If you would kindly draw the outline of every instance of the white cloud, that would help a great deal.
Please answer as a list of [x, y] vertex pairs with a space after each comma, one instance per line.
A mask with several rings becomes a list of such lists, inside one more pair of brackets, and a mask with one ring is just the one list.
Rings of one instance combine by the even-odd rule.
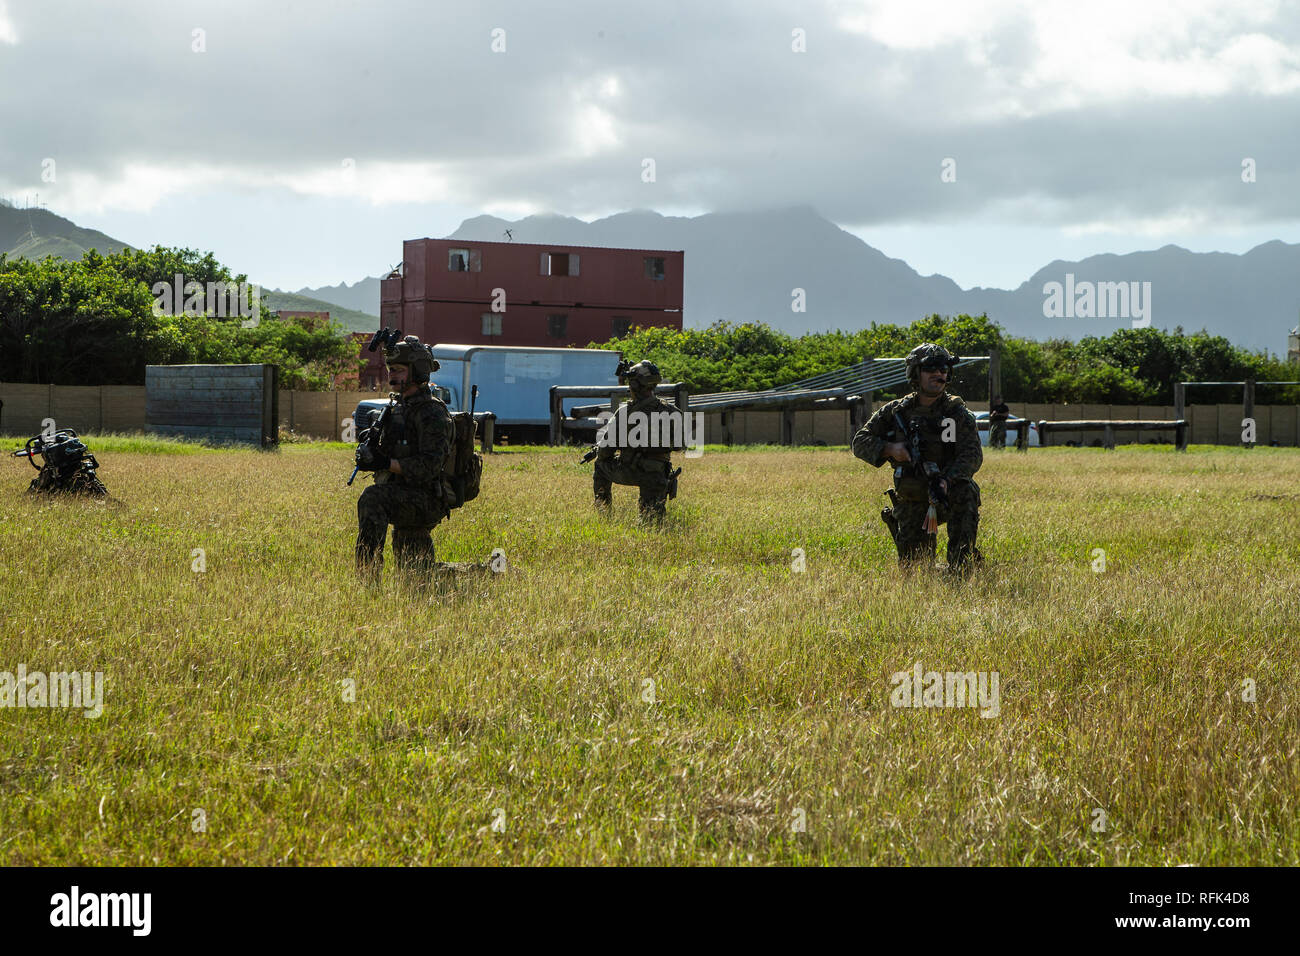
[[215, 166], [189, 166], [179, 167], [148, 163], [128, 163], [119, 170], [105, 175], [83, 170], [60, 169], [57, 183], [36, 187], [60, 214], [74, 217], [79, 214], [101, 214], [108, 210], [119, 210], [129, 212], [148, 212], [167, 197], [197, 190], [207, 185], [227, 181], [229, 170]]
[[0, 0], [0, 43], [7, 43], [11, 45], [15, 45], [19, 42], [16, 29], [8, 14], [6, 6], [5, 0]]
[[929, 50], [971, 38], [986, 32], [1022, 6], [1017, 0], [990, 0], [953, 3], [949, 0], [912, 0], [900, 3], [886, 0], [848, 0], [834, 5], [841, 11], [837, 19], [837, 26], [849, 32], [867, 35], [886, 46], [898, 50]]
[[299, 195], [332, 199], [361, 199], [372, 204], [438, 202], [453, 201], [457, 188], [439, 163], [357, 162], [350, 170], [341, 164], [328, 167], [316, 166], [291, 170], [248, 166], [192, 164], [174, 166], [151, 163], [128, 163], [116, 171], [102, 175], [82, 170], [60, 169], [57, 183], [19, 185], [4, 190], [5, 194], [16, 195], [40, 192], [42, 200], [64, 215], [101, 214], [109, 210], [148, 212], [170, 197], [204, 193], [215, 187], [228, 190], [279, 187]]
[[268, 181], [299, 194], [332, 198], [359, 198], [376, 205], [404, 202], [430, 202], [451, 201], [456, 195], [456, 185], [443, 164], [431, 162], [381, 162], [357, 160], [351, 168], [345, 167], [341, 161], [337, 165], [280, 171], [272, 174]]
[[578, 155], [582, 157], [589, 157], [617, 147], [621, 143], [615, 127], [615, 119], [611, 113], [594, 104], [587, 104], [580, 107], [575, 114], [573, 133]]
[[1089, 221], [1063, 227], [1061, 233], [1068, 238], [1079, 238], [1091, 236], [1133, 236], [1154, 239], [1164, 237], [1202, 233], [1214, 229], [1229, 229], [1229, 225], [1217, 217], [1208, 216], [1204, 211], [1178, 210], [1162, 216], [1130, 218], [1126, 217]]
[[572, 92], [573, 112], [572, 140], [576, 146], [576, 155], [584, 159], [613, 149], [620, 145], [621, 139], [616, 127], [616, 111], [620, 108], [621, 86], [617, 75], [610, 74], [591, 78]]
[[866, 36], [898, 53], [957, 56], [969, 67], [972, 81], [956, 100], [974, 118], [1021, 117], [1131, 99], [1222, 96], [1233, 93], [1279, 96], [1300, 89], [1300, 42], [1285, 43], [1267, 34], [1279, 24], [1281, 10], [1275, 1], [1249, 5], [1211, 0], [1174, 0], [1158, 4], [1133, 3], [1128, 0], [1098, 0], [1084, 5], [1070, 0], [989, 0], [956, 4], [942, 0], [912, 0], [906, 4], [884, 0], [848, 0], [836, 4], [838, 28]]
[[[744, 6], [684, 3], [671, 22], [593, 0], [573, 0], [574, 16], [560, 20], [531, 4], [511, 14], [511, 54], [493, 55], [483, 37], [494, 22], [470, 5], [451, 5], [446, 18], [417, 5], [399, 32], [346, 0], [322, 1], [309, 18], [274, 5], [259, 8], [259, 31], [240, 33], [252, 0], [214, 6], [205, 55], [190, 52], [191, 17], [165, 0], [114, 7], [47, 0], [18, 10], [22, 44], [3, 47], [3, 68], [78, 110], [31, 111], [26, 88], [0, 85], [0, 194], [39, 196], [64, 214], [148, 211], [206, 196], [278, 195], [289, 209], [318, 199], [337, 206], [340, 229], [391, 219], [423, 203], [516, 217], [544, 211], [583, 216], [629, 208], [704, 211], [808, 204], [833, 219], [865, 225], [954, 223], [970, 218], [1097, 231], [1159, 230], [1199, 205], [1204, 223], [1290, 221], [1299, 216], [1300, 18], [1294, 8], [1267, 1], [1246, 8], [1208, 0], [1120, 3], [827, 0], [799, 12], [811, 52], [791, 55], [789, 10], [774, 0]], [[347, 70], [307, 69], [283, 50], [310, 47], [318, 63], [348, 62]], [[58, 159], [58, 183], [36, 184], [45, 156]], [[1258, 158], [1259, 183], [1242, 183], [1239, 162]], [[957, 181], [940, 182], [940, 161], [957, 157]], [[640, 180], [642, 157], [658, 162], [655, 184]], [[10, 32], [8, 0], [0, 0], [0, 24]], [[81, 30], [63, 29], [75, 9]]]
[[504, 219], [512, 220], [540, 214], [550, 211], [537, 204], [521, 201], [501, 201], [486, 203], [483, 208], [486, 214]]

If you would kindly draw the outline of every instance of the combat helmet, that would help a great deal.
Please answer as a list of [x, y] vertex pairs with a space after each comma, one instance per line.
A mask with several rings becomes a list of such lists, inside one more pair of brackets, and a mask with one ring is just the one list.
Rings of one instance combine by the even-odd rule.
[[950, 374], [952, 369], [960, 360], [959, 356], [949, 353], [944, 347], [931, 343], [924, 343], [913, 349], [906, 358], [906, 373], [909, 384], [914, 388], [919, 388], [919, 373], [922, 368], [929, 370], [946, 369]]
[[432, 348], [421, 343], [416, 335], [408, 335], [399, 342], [384, 349], [385, 363], [390, 366], [402, 364], [410, 367], [410, 381], [416, 384], [427, 384], [432, 373], [440, 368], [440, 364], [432, 355]]
[[652, 390], [656, 386], [662, 383], [662, 377], [656, 364], [647, 360], [643, 360], [628, 368], [624, 374], [629, 387], [641, 391]]

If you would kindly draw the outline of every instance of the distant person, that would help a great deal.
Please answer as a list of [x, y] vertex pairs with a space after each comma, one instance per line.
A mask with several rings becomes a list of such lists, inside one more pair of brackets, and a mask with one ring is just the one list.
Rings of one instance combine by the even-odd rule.
[[[908, 381], [916, 390], [904, 397], [884, 404], [854, 436], [852, 447], [854, 455], [878, 468], [887, 460], [895, 462], [895, 488], [888, 491], [893, 506], [880, 514], [895, 542], [901, 567], [934, 562], [938, 524], [948, 524], [947, 554], [949, 571], [963, 572], [983, 559], [976, 545], [981, 500], [979, 487], [973, 479], [983, 460], [977, 422], [960, 397], [943, 393], [958, 358], [937, 345], [926, 343], [910, 351], [906, 363]], [[911, 436], [898, 428], [896, 417], [917, 434], [925, 477], [920, 476], [908, 448]]]
[[997, 395], [990, 407], [990, 439], [989, 444], [991, 448], [1005, 449], [1006, 442], [1007, 422], [1010, 416], [1010, 409], [1003, 401], [1002, 396]]
[[[654, 388], [663, 381], [657, 366], [650, 361], [642, 361], [627, 369], [624, 377], [633, 401], [621, 406], [606, 425], [606, 440], [597, 447], [593, 480], [596, 509], [607, 512], [612, 504], [612, 484], [638, 486], [640, 515], [644, 521], [661, 522], [666, 517], [666, 499], [676, 496], [677, 473], [672, 470], [671, 452], [676, 449], [675, 437], [684, 436], [687, 423], [684, 413], [656, 397]], [[672, 421], [669, 416], [678, 416], [681, 428], [677, 436], [663, 435], [657, 423]]]
[[393, 553], [398, 569], [431, 574], [436, 562], [430, 530], [450, 514], [454, 492], [444, 477], [444, 465], [455, 441], [454, 423], [444, 403], [433, 395], [428, 384], [438, 365], [431, 352], [414, 334], [384, 350], [392, 393], [389, 406], [372, 427], [380, 431], [375, 435], [363, 434], [355, 456], [358, 469], [374, 472], [374, 484], [365, 489], [358, 500], [357, 570], [368, 584], [378, 585], [388, 525], [393, 525]]

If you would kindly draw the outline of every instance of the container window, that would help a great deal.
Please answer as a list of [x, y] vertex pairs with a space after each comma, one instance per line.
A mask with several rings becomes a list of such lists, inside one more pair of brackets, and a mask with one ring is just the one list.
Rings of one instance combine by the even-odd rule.
[[482, 329], [482, 334], [486, 336], [498, 336], [502, 334], [502, 313], [487, 312], [481, 315]]
[[645, 277], [655, 280], [663, 280], [665, 276], [664, 273], [664, 258], [660, 257], [643, 257]]
[[552, 276], [579, 276], [579, 258], [578, 254], [558, 253], [542, 253], [540, 257], [540, 274]]
[[629, 334], [631, 327], [631, 321], [628, 317], [612, 317], [611, 324], [611, 336], [615, 338], [622, 338]]
[[469, 271], [470, 250], [466, 249], [448, 249], [448, 272], [460, 272]]
[[548, 316], [548, 334], [554, 338], [567, 338], [567, 315], [563, 314]]

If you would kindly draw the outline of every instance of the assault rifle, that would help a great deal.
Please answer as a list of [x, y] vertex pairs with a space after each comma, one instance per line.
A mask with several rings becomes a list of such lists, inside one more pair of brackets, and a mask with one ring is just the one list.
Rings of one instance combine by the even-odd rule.
[[[580, 464], [584, 465], [597, 458], [601, 450], [606, 447], [613, 447], [613, 444], [605, 445], [598, 440], [580, 460]], [[597, 431], [598, 439], [601, 429], [609, 429], [613, 420], [612, 418]], [[605, 436], [608, 438], [608, 431]]]
[[[620, 385], [624, 383], [627, 373], [633, 365], [628, 359], [620, 359], [616, 367], [615, 372], [616, 378]], [[598, 441], [580, 460], [580, 464], [586, 464], [597, 458], [602, 447]]]
[[[365, 432], [354, 453], [355, 467], [346, 484], [351, 487], [363, 463], [373, 460], [379, 449], [379, 436], [392, 404], [391, 400], [378, 419]], [[384, 326], [374, 334], [367, 347], [367, 351], [375, 353], [381, 345], [390, 349], [401, 340], [401, 330]]]
[[896, 464], [895, 478], [907, 477], [910, 470], [912, 476], [926, 483], [929, 506], [922, 525], [926, 533], [934, 534], [938, 531], [937, 506], [947, 507], [949, 502], [941, 471], [937, 463], [925, 459], [919, 419], [909, 423], [904, 420], [899, 412], [895, 412], [894, 418], [897, 437], [906, 447], [910, 457], [910, 462]]
[[362, 438], [354, 454], [355, 467], [346, 485], [351, 486], [362, 465], [370, 463], [379, 452], [379, 446], [380, 436], [394, 403], [390, 401], [377, 418], [363, 433]]

